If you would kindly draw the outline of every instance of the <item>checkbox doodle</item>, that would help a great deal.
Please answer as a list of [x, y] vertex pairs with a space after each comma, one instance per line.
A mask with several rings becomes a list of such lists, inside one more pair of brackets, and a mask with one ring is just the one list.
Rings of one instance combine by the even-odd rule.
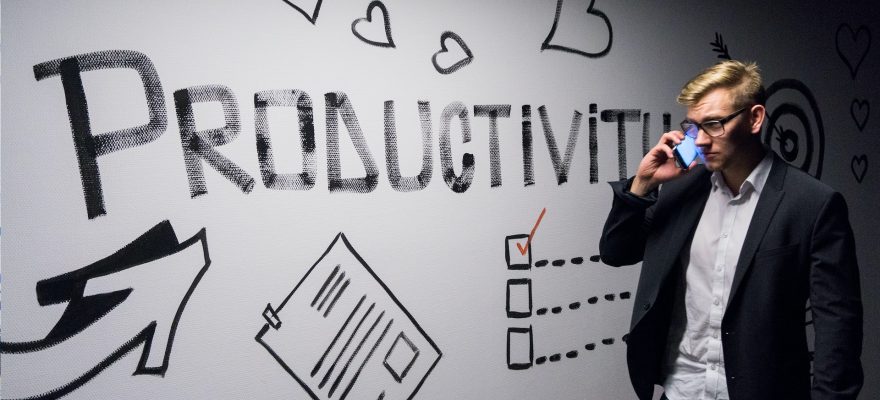
[[528, 240], [529, 235], [521, 234], [507, 236], [505, 239], [505, 261], [509, 270], [526, 270], [530, 269], [532, 264], [531, 257], [531, 245], [527, 246], [525, 254], [521, 253], [518, 245], [525, 244]]

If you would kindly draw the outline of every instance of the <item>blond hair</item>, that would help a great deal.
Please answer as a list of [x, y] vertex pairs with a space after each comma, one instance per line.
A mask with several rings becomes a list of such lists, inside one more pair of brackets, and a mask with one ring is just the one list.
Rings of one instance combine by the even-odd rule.
[[677, 99], [678, 103], [688, 107], [695, 105], [700, 99], [714, 89], [721, 88], [730, 89], [733, 99], [733, 107], [737, 109], [752, 104], [764, 105], [766, 96], [759, 68], [755, 62], [746, 63], [734, 60], [724, 60], [706, 69], [689, 81], [682, 89]]

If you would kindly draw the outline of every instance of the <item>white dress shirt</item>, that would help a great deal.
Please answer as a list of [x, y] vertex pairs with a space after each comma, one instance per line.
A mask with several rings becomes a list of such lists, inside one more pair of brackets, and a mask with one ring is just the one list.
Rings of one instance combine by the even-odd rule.
[[721, 325], [739, 256], [747, 231], [772, 164], [772, 156], [769, 151], [740, 186], [739, 194], [734, 196], [727, 186], [721, 173], [716, 170], [711, 176], [712, 188], [695, 232], [687, 258], [682, 263], [686, 267], [675, 304], [666, 353], [664, 390], [669, 400], [712, 399], [729, 399], [721, 338]]

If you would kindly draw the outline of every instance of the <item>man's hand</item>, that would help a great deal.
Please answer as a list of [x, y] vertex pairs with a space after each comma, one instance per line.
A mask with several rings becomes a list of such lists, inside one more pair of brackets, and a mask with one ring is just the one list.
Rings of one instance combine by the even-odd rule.
[[687, 170], [682, 169], [675, 165], [674, 157], [672, 148], [683, 140], [685, 136], [681, 131], [671, 131], [663, 134], [658, 142], [644, 157], [641, 161], [630, 189], [630, 192], [638, 196], [644, 196], [652, 191], [661, 184], [677, 178], [683, 175], [696, 165], [696, 161], [692, 162], [689, 166]]

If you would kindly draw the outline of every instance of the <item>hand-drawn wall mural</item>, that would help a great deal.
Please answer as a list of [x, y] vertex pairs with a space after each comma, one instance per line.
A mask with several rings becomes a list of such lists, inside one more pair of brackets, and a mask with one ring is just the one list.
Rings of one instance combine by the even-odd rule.
[[[858, 9], [819, 16], [791, 34], [828, 42], [802, 50], [815, 62], [809, 66], [780, 57], [789, 46], [772, 27], [750, 22], [738, 11], [710, 4], [695, 10], [678, 3], [633, 5], [596, 0], [442, 2], [283, 0], [255, 4], [220, 0], [207, 9], [170, 1], [151, 3], [86, 1], [39, 7], [25, 1], [3, 5], [3, 143], [3, 338], [0, 349], [4, 378], [0, 399], [164, 397], [168, 398], [434, 399], [445, 398], [631, 398], [625, 363], [625, 343], [639, 267], [612, 269], [602, 264], [595, 248], [612, 197], [605, 182], [630, 177], [635, 164], [682, 115], [674, 91], [700, 68], [733, 56], [760, 62], [767, 80], [767, 120], [761, 139], [788, 162], [844, 191], [852, 210], [863, 266], [880, 257], [863, 239], [871, 231], [864, 192], [876, 185], [868, 161], [877, 155], [876, 123], [870, 118], [878, 67], [870, 45], [879, 19], [862, 18]], [[877, 344], [866, 343], [863, 359], [869, 376], [880, 368]], [[880, 279], [862, 280], [868, 306], [880, 305]], [[171, 223], [196, 233], [180, 242]], [[719, 28], [718, 15], [742, 22]], [[780, 22], [801, 21], [804, 15], [780, 15]], [[867, 383], [867, 396], [880, 393]]]
[[[835, 42], [837, 53], [848, 69], [853, 80], [857, 80], [857, 75], [871, 48], [872, 35], [870, 29], [863, 25], [854, 30], [849, 24], [843, 23], [836, 29]], [[870, 118], [870, 102], [866, 99], [853, 98], [849, 109], [851, 118], [860, 132], [864, 132]], [[856, 181], [861, 184], [868, 170], [868, 158], [866, 154], [853, 155], [850, 164], [850, 169]]]
[[[442, 356], [440, 349], [354, 249], [344, 234], [339, 233], [324, 253], [278, 306], [267, 305], [263, 314], [267, 322], [258, 332], [256, 339], [272, 356], [302, 387], [312, 399], [344, 399], [351, 393], [355, 398], [408, 399], [415, 395]], [[314, 346], [303, 330], [303, 326], [313, 327], [324, 340], [321, 346]]]
[[[57, 304], [67, 304], [59, 320], [43, 338], [21, 342], [1, 342], [0, 350], [4, 358], [15, 357], [28, 358], [30, 353], [54, 353], [54, 361], [64, 360], [64, 353], [72, 350], [64, 344], [74, 342], [72, 338], [79, 335], [95, 335], [88, 328], [101, 319], [125, 319], [140, 314], [146, 326], [130, 338], [123, 331], [115, 344], [120, 346], [85, 371], [75, 371], [79, 376], [68, 382], [40, 382], [48, 386], [43, 393], [27, 393], [21, 398], [36, 399], [53, 399], [66, 395], [86, 384], [115, 362], [139, 347], [144, 348], [132, 374], [164, 376], [169, 367], [175, 335], [188, 301], [211, 264], [205, 228], [183, 242], [179, 242], [170, 223], [166, 219], [114, 253], [89, 265], [61, 275], [39, 281], [36, 286], [36, 297], [40, 305], [45, 307]], [[132, 269], [142, 270], [149, 269], [151, 274], [165, 277], [166, 282], [136, 281]], [[169, 288], [182, 288], [183, 293], [170, 293]], [[55, 364], [42, 366], [47, 369], [56, 368]], [[8, 392], [3, 392], [4, 398], [8, 398]]]
[[[589, 307], [602, 301], [609, 302], [630, 300], [631, 291], [613, 292], [590, 296], [584, 300], [569, 301], [559, 305], [537, 304], [533, 297], [533, 285], [538, 285], [541, 281], [536, 277], [523, 277], [527, 273], [543, 271], [544, 267], [553, 266], [547, 272], [562, 270], [569, 261], [569, 267], [578, 268], [592, 267], [599, 263], [599, 256], [589, 256], [590, 264], [584, 264], [586, 258], [579, 256], [568, 259], [562, 258], [553, 260], [541, 259], [532, 263], [534, 244], [533, 239], [547, 211], [544, 207], [529, 234], [514, 234], [505, 237], [505, 263], [508, 270], [517, 276], [506, 280], [506, 315], [512, 325], [507, 329], [507, 350], [506, 365], [511, 370], [523, 370], [547, 363], [555, 363], [567, 359], [576, 359], [586, 351], [590, 352], [597, 349], [597, 342], [606, 347], [616, 343], [615, 337], [607, 337], [581, 344], [582, 348], [552, 351], [548, 354], [536, 354], [535, 342], [540, 340], [541, 321], [536, 318], [562, 316], [570, 318], [578, 316], [574, 312], [590, 313]], [[626, 339], [625, 333], [621, 338], [624, 343]]]

